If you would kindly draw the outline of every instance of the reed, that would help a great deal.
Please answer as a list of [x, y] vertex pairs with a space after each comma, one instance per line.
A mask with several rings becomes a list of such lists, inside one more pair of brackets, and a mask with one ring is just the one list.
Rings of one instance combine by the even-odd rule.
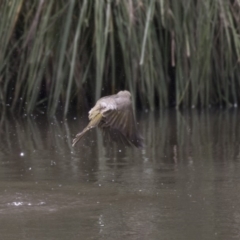
[[0, 0], [0, 107], [2, 113], [7, 111], [31, 113], [41, 107], [50, 115], [54, 115], [59, 108], [66, 117], [70, 109], [82, 108], [90, 99], [92, 103], [101, 96], [114, 93], [123, 88], [129, 89], [133, 95], [134, 103], [143, 108], [155, 109], [173, 106], [180, 108], [219, 106], [237, 106], [240, 99], [240, 69], [239, 65], [240, 53], [240, 20], [239, 16], [240, 6], [239, 1], [212, 0], [200, 1], [148, 0], [150, 1], [136, 0], [123, 1], [113, 0], [104, 1], [84, 0], [55, 1], [51, 0], [14, 1]]

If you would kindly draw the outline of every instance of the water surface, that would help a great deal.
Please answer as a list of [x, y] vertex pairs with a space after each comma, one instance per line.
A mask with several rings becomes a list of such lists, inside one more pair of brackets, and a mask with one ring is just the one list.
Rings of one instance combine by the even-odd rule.
[[183, 112], [173, 110], [156, 113], [146, 112], [138, 114], [139, 126], [145, 139], [146, 148], [140, 150], [135, 148], [125, 148], [119, 145], [106, 143], [100, 131], [93, 130], [73, 149], [70, 144], [74, 135], [84, 127], [87, 122], [86, 117], [71, 116], [65, 121], [44, 118], [36, 115], [19, 119], [10, 116], [1, 120], [0, 135], [0, 226], [1, 239], [40, 239], [143, 239], [240, 239], [240, 141], [239, 112], [234, 110], [223, 111]]

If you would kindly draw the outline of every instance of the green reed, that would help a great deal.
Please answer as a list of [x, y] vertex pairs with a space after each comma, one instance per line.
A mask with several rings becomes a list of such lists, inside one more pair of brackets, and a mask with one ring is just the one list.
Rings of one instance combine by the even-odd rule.
[[79, 0], [59, 1], [49, 0], [15, 1], [1, 0], [0, 5], [0, 107], [2, 112], [8, 111], [31, 113], [39, 107], [45, 107], [49, 115], [54, 115], [58, 109], [66, 116], [71, 108], [83, 108], [86, 104], [86, 97], [93, 102], [103, 95], [115, 93], [121, 89], [128, 89], [132, 92], [134, 103], [145, 108], [153, 109], [173, 106], [178, 107], [207, 107], [212, 105], [225, 106], [237, 106], [240, 95], [239, 87], [240, 83], [239, 76], [240, 42], [239, 33], [240, 29], [239, 18], [240, 5], [239, 1], [196, 1], [152, 0], [148, 1], [138, 0], [121, 1], [115, 0]]

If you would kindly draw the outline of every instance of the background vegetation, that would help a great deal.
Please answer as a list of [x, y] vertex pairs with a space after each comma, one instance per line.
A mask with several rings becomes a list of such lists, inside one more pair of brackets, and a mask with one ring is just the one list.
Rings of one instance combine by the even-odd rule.
[[222, 0], [215, 1], [209, 0], [107, 0], [15, 0], [0, 0], [0, 104], [1, 112], [8, 110], [31, 113], [38, 107], [46, 107], [49, 115], [54, 115], [59, 108], [65, 116], [72, 106], [82, 108], [90, 102], [91, 104], [102, 95], [115, 93], [121, 89], [129, 89], [133, 94], [135, 102], [139, 106], [152, 109], [172, 106], [181, 107], [207, 107], [211, 105], [226, 106], [237, 106], [240, 99], [240, 70], [239, 66], [240, 46], [239, 32], [240, 28], [240, 0]]

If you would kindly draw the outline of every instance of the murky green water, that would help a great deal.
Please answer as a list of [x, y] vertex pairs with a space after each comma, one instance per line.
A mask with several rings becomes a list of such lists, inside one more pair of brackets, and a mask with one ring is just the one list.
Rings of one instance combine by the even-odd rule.
[[200, 112], [195, 111], [183, 113], [172, 111], [157, 113], [139, 113], [140, 127], [145, 139], [146, 148], [141, 150], [106, 144], [102, 138], [101, 131], [92, 130], [75, 149], [71, 149], [71, 141], [74, 135], [84, 127], [86, 120], [73, 117], [64, 122], [53, 119], [47, 120], [41, 117], [33, 117], [17, 120], [10, 117], [2, 121], [0, 129], [0, 231], [1, 239], [9, 240], [22, 239], [57, 239], [167, 239], [224, 239], [240, 239], [240, 233], [240, 113], [236, 111], [210, 111]]

